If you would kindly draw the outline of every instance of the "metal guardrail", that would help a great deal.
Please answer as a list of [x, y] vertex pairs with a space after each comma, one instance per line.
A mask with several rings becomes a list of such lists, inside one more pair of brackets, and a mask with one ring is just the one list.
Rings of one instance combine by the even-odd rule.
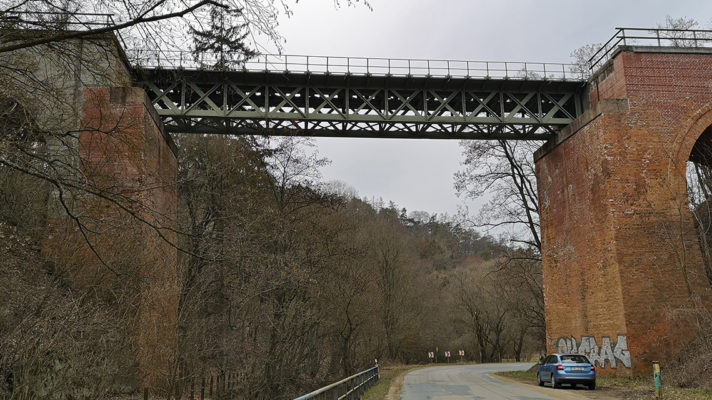
[[[418, 77], [439, 77], [567, 81], [585, 80], [587, 76], [575, 64], [557, 63], [426, 59], [347, 57], [296, 55], [263, 54], [247, 60], [240, 53], [199, 53], [196, 57], [191, 51], [172, 51], [157, 49], [125, 49], [131, 64], [137, 67], [148, 68], [198, 70], [231, 70], [264, 71], [298, 73]], [[118, 22], [113, 14], [99, 13], [73, 13], [14, 11], [0, 14], [0, 24], [20, 29], [81, 30], [93, 30], [115, 26]], [[124, 43], [119, 31], [116, 36]]]
[[595, 72], [598, 68], [610, 60], [615, 54], [615, 50], [622, 46], [645, 46], [670, 47], [695, 48], [712, 48], [712, 30], [669, 29], [663, 28], [628, 28], [618, 27], [616, 33], [588, 60], [590, 72]]
[[299, 55], [262, 54], [248, 60], [243, 60], [240, 54], [222, 53], [202, 53], [195, 55], [191, 52], [183, 51], [134, 50], [128, 52], [129, 59], [133, 65], [143, 68], [202, 70], [222, 69], [255, 72], [273, 72], [381, 76], [418, 77], [437, 77], [550, 80], [561, 81], [587, 79], [573, 64], [491, 61], [480, 61], [433, 59], [379, 58]]
[[108, 27], [116, 25], [113, 14], [101, 13], [79, 13], [45, 12], [12, 11], [0, 14], [0, 21], [5, 24], [11, 24], [12, 27], [23, 29], [39, 29], [72, 30], [88, 30]]
[[[4, 28], [51, 31], [90, 31], [114, 27], [121, 21], [114, 20], [114, 14], [102, 13], [75, 13], [51, 12], [9, 11], [11, 12], [0, 13], [0, 28]], [[125, 49], [126, 43], [119, 30], [115, 30], [114, 33]]]
[[[144, 68], [202, 70], [214, 69], [300, 73], [419, 77], [440, 77], [568, 81], [575, 80], [585, 80], [602, 65], [609, 61], [620, 46], [653, 45], [660, 47], [712, 48], [712, 30], [673, 29], [665, 28], [633, 28], [617, 27], [616, 32], [588, 61], [590, 74], [577, 64], [555, 63], [429, 59], [379, 58], [262, 54], [245, 61], [243, 55], [235, 53], [200, 53], [196, 56], [188, 51], [145, 50], [127, 49], [129, 60], [134, 66]], [[102, 13], [77, 13], [13, 11], [0, 14], [0, 25], [23, 29], [90, 30], [115, 26], [114, 14]], [[124, 43], [119, 31], [116, 36]]]
[[296, 398], [293, 400], [305, 400], [309, 399], [318, 400], [357, 400], [361, 398], [365, 392], [377, 382], [379, 378], [379, 368], [377, 360], [374, 367], [312, 392]]

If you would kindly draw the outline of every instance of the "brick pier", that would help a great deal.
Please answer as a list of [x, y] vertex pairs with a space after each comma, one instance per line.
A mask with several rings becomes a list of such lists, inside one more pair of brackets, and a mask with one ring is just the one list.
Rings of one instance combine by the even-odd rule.
[[712, 124], [712, 54], [683, 49], [624, 48], [590, 85], [591, 109], [535, 154], [541, 215], [548, 351], [572, 351], [586, 354], [598, 363], [603, 374], [629, 375], [649, 370], [651, 361], [668, 359], [693, 337], [696, 329], [688, 311], [700, 304], [711, 304], [712, 292], [703, 268], [703, 260], [692, 214], [689, 209], [686, 188], [686, 163], [697, 140]]

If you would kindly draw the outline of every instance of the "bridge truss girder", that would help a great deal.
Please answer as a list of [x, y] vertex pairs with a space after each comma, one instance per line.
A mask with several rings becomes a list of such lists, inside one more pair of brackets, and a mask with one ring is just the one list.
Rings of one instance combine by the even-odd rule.
[[583, 82], [567, 81], [511, 80], [306, 74], [302, 73], [189, 71], [183, 70], [136, 70], [138, 84], [145, 89], [168, 130], [177, 133], [197, 133], [386, 138], [491, 139], [546, 140], [561, 127], [570, 124], [583, 110]]

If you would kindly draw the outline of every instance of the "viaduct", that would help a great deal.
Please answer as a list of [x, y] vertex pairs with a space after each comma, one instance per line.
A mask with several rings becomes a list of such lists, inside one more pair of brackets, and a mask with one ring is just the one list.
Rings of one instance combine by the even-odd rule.
[[[36, 93], [20, 101], [43, 129], [75, 132], [47, 143], [47, 150], [67, 173], [81, 172], [82, 181], [53, 188], [46, 253], [68, 266], [69, 273], [79, 285], [98, 285], [113, 293], [126, 285], [126, 275], [135, 277], [126, 297], [137, 311], [137, 356], [145, 385], [157, 384], [170, 372], [178, 299], [176, 213], [176, 149], [169, 133], [297, 135], [341, 137], [546, 140], [534, 156], [539, 190], [548, 351], [582, 352], [596, 362], [602, 374], [632, 375], [648, 371], [653, 360], [668, 360], [694, 337], [697, 329], [694, 308], [712, 304], [712, 292], [687, 195], [686, 166], [712, 139], [712, 51], [707, 40], [670, 40], [665, 31], [620, 29], [594, 61], [591, 75], [582, 76], [565, 65], [452, 61], [263, 56], [238, 68], [210, 68], [181, 53], [138, 53], [127, 56], [114, 36], [70, 41], [64, 44], [75, 52], [71, 57], [48, 50], [18, 50], [1, 62], [31, 71], [52, 92], [38, 101]], [[83, 262], [91, 252], [104, 258], [91, 264]], [[133, 222], [107, 223], [129, 213]], [[72, 193], [77, 188], [89, 189], [93, 196]], [[105, 266], [131, 269], [115, 274]], [[120, 197], [105, 195], [119, 186]], [[85, 225], [78, 227], [76, 215], [81, 215]], [[94, 247], [87, 247], [85, 237], [93, 239]]]

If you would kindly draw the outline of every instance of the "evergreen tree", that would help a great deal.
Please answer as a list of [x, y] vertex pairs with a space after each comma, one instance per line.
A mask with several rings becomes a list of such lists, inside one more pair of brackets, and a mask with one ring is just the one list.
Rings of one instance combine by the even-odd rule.
[[243, 22], [243, 10], [224, 7], [217, 5], [211, 5], [209, 12], [209, 23], [206, 29], [198, 29], [191, 27], [194, 44], [193, 55], [196, 61], [200, 61], [201, 66], [217, 69], [228, 70], [231, 66], [240, 66], [259, 53], [249, 48], [246, 42], [248, 22]]

